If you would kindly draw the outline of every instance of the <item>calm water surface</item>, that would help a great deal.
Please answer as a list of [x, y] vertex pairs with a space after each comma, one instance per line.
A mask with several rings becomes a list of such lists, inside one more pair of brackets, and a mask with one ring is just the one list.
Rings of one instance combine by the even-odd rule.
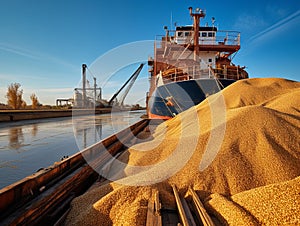
[[140, 120], [140, 116], [146, 112], [137, 110], [136, 112], [125, 112], [92, 116], [83, 116], [71, 118], [64, 118], [48, 119], [24, 121], [8, 123], [0, 123], [0, 189], [21, 179], [35, 172], [41, 168], [45, 168], [60, 160], [65, 156], [70, 156], [108, 136], [125, 128]]

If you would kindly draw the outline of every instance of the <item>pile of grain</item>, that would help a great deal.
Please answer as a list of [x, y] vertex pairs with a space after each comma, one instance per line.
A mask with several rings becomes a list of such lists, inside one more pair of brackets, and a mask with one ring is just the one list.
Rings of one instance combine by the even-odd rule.
[[[237, 82], [223, 90], [221, 94], [213, 95], [194, 108], [188, 110], [158, 127], [153, 135], [155, 140], [136, 145], [130, 149], [128, 153], [120, 157], [130, 165], [137, 166], [147, 166], [152, 165], [136, 175], [136, 168], [128, 166], [124, 171], [129, 177], [122, 181], [123, 183], [139, 185], [148, 184], [155, 180], [158, 184], [141, 187], [120, 185], [114, 183], [98, 188], [74, 201], [66, 225], [92, 225], [95, 219], [102, 225], [116, 224], [139, 225], [145, 221], [146, 216], [145, 207], [153, 189], [157, 189], [163, 197], [163, 202], [174, 205], [171, 195], [170, 184], [176, 184], [182, 194], [191, 186], [200, 191], [203, 199], [213, 193], [233, 197], [237, 194], [251, 189], [269, 184], [291, 180], [300, 175], [300, 99], [300, 83], [281, 79], [249, 79]], [[250, 222], [256, 218], [246, 217]], [[154, 147], [148, 151], [149, 146]], [[244, 201], [240, 198], [242, 206]], [[215, 153], [210, 152], [217, 149]], [[254, 191], [252, 196], [256, 196]]]
[[299, 215], [300, 209], [300, 177], [295, 178], [295, 179], [284, 182], [269, 185], [253, 189], [236, 194], [229, 198], [216, 194], [211, 195], [205, 204], [207, 208], [208, 208], [217, 215], [220, 220], [225, 224], [236, 225], [300, 225], [300, 219]]

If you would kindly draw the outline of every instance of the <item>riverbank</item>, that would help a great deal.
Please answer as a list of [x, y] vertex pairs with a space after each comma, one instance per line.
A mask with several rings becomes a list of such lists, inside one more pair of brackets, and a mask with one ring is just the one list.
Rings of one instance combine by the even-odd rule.
[[3, 122], [18, 121], [23, 120], [42, 119], [47, 118], [68, 117], [75, 115], [77, 116], [84, 115], [102, 114], [109, 113], [111, 112], [111, 108], [101, 108], [97, 109], [60, 109], [38, 110], [0, 110], [0, 123]]

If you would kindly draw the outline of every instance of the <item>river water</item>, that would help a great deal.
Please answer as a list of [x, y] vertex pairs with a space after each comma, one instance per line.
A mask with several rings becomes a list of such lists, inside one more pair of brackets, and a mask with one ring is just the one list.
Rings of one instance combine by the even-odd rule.
[[36, 172], [38, 169], [47, 167], [67, 156], [70, 156], [87, 147], [107, 137], [112, 134], [117, 132], [140, 120], [140, 116], [144, 114], [144, 111], [134, 111], [132, 112], [121, 112], [92, 116], [81, 116], [65, 118], [45, 119], [14, 122], [4, 123], [0, 123], [0, 189]]

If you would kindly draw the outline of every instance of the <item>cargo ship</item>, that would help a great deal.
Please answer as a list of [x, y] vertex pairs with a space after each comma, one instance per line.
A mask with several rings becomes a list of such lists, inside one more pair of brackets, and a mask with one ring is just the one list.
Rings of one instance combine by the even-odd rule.
[[227, 86], [238, 80], [248, 78], [248, 74], [243, 67], [232, 63], [233, 56], [240, 50], [240, 32], [219, 30], [215, 24], [215, 19], [213, 18], [210, 26], [207, 25], [201, 26], [200, 20], [205, 17], [206, 12], [198, 8], [194, 10], [190, 6], [189, 11], [190, 15], [193, 19], [193, 24], [185, 26], [176, 26], [174, 30], [170, 30], [165, 26], [165, 35], [156, 36], [154, 44], [154, 56], [148, 59], [148, 63], [150, 75], [150, 88], [147, 94], [147, 114], [150, 119], [169, 119], [193, 106], [198, 104], [210, 95], [218, 92]]

